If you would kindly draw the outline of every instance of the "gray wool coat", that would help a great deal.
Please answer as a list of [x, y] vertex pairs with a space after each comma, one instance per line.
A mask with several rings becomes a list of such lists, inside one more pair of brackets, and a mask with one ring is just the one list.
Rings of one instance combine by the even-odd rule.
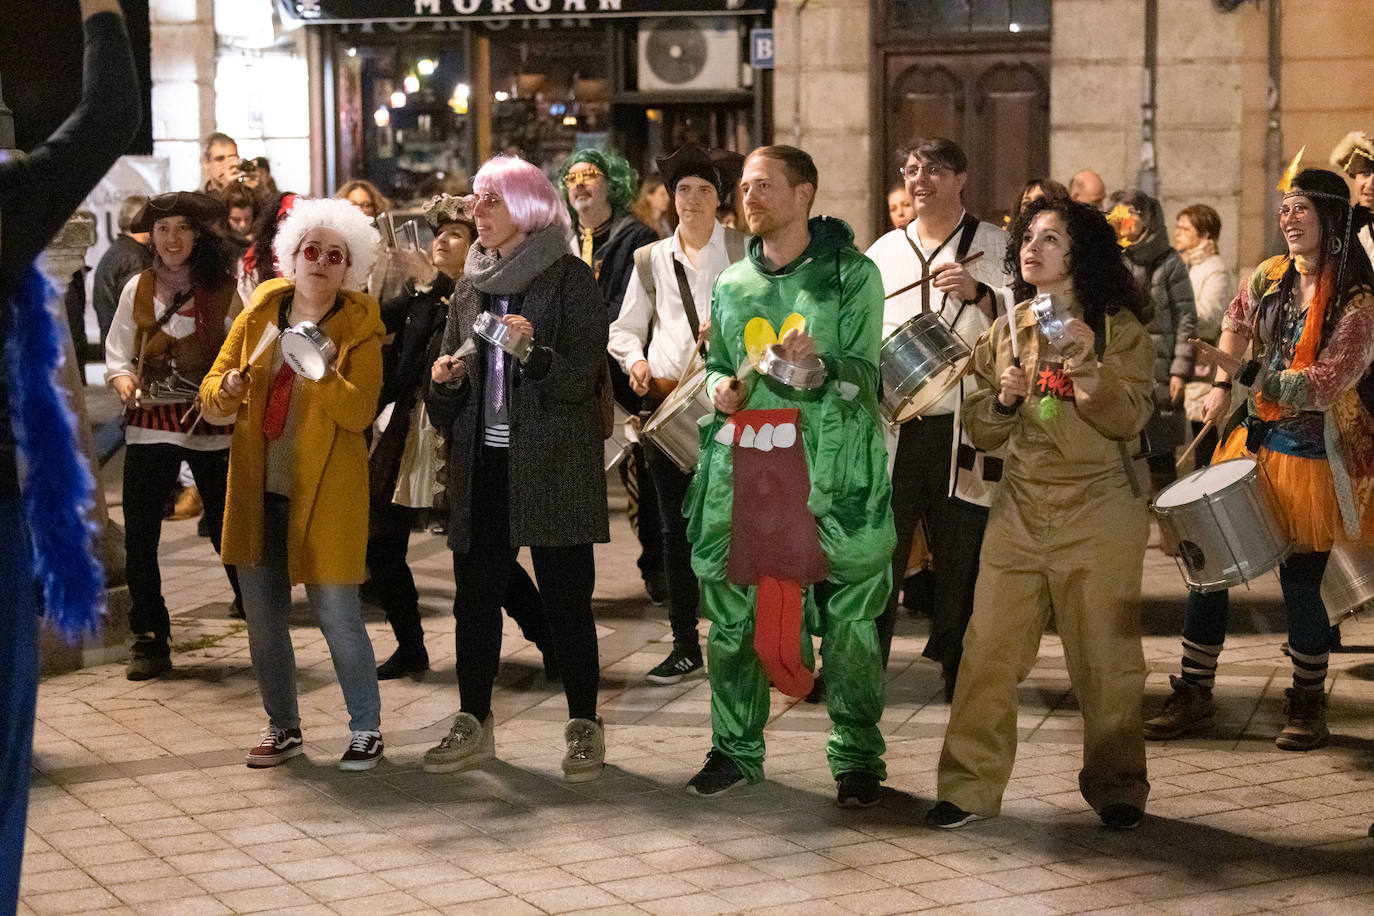
[[[606, 308], [592, 271], [571, 253], [558, 258], [527, 286], [518, 310], [532, 325], [536, 350], [525, 367], [512, 360], [509, 455], [510, 546], [567, 546], [610, 541], [598, 388], [606, 355], [608, 327]], [[432, 384], [425, 400], [432, 422], [449, 440], [448, 479], [450, 507], [448, 546], [460, 554], [468, 551], [473, 531], [484, 522], [471, 516], [473, 472], [481, 441], [484, 368], [489, 344], [476, 337], [477, 352], [467, 360], [468, 373], [454, 385]], [[472, 322], [487, 307], [486, 296], [461, 278], [451, 298], [441, 351], [452, 354], [473, 335]]]

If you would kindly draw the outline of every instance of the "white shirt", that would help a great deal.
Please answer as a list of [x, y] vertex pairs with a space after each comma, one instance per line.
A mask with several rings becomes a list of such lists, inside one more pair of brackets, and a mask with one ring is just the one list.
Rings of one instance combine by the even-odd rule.
[[[120, 375], [137, 379], [135, 344], [138, 332], [133, 313], [134, 298], [141, 274], [135, 274], [124, 287], [105, 343], [106, 369], [104, 376], [107, 383]], [[212, 451], [229, 448], [233, 434], [211, 435], [198, 431], [195, 435], [130, 426], [126, 426], [125, 437], [128, 444], [172, 444], [195, 450]], [[188, 301], [179, 313], [170, 318], [161, 329], [173, 339], [181, 339], [195, 332], [195, 320], [192, 312], [194, 301]], [[242, 308], [240, 300], [236, 297], [230, 304], [225, 320], [226, 333], [231, 326], [233, 319]], [[169, 305], [154, 294], [153, 315], [159, 317], [166, 313]]]
[[[699, 322], [709, 321], [713, 286], [718, 277], [731, 262], [725, 244], [725, 228], [717, 221], [708, 244], [698, 253], [698, 264], [694, 267], [683, 252], [679, 228], [672, 236], [652, 244], [650, 259], [657, 299], [652, 303], [637, 271], [631, 273], [619, 316], [610, 324], [607, 350], [628, 374], [635, 362], [648, 358], [651, 376], [678, 380], [690, 361], [698, 328], [689, 326], [673, 263], [682, 263]], [[646, 340], [649, 344], [647, 358], [644, 350]]]
[[[916, 230], [917, 222], [913, 221], [905, 230], [892, 230], [880, 237], [865, 254], [879, 266], [885, 292], [889, 293], [917, 281], [926, 271], [911, 248], [913, 244], [920, 248], [931, 268], [956, 261], [960, 232], [956, 231], [931, 259], [932, 250], [921, 245]], [[983, 252], [979, 259], [967, 265], [967, 271], [976, 280], [992, 288], [996, 299], [996, 314], [1005, 314], [1011, 304], [1010, 281], [1003, 272], [1003, 261], [1007, 245], [1006, 232], [992, 224], [979, 221], [968, 254]], [[966, 306], [955, 295], [945, 296], [929, 284], [930, 310], [938, 312], [941, 318], [971, 349], [991, 323], [981, 308], [971, 303]], [[922, 290], [916, 288], [885, 300], [882, 332], [884, 338], [922, 311]], [[959, 400], [959, 390], [957, 386], [927, 413], [933, 415], [954, 413]]]
[[1374, 230], [1368, 225], [1361, 228], [1357, 236], [1359, 242], [1366, 252], [1372, 262], [1374, 262]]

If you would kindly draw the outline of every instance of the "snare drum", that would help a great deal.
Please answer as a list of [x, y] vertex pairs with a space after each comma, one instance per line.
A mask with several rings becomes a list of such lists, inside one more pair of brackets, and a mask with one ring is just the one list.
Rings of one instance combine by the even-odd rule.
[[969, 347], [933, 313], [918, 314], [891, 333], [881, 344], [879, 364], [883, 395], [881, 406], [885, 418], [893, 425], [902, 424], [930, 410], [957, 384], [971, 357]]
[[1178, 543], [1180, 571], [1189, 587], [1198, 592], [1212, 592], [1243, 584], [1277, 567], [1293, 548], [1261, 483], [1259, 465], [1251, 458], [1234, 458], [1195, 471], [1161, 491], [1152, 508], [1162, 528], [1167, 530]]
[[684, 474], [695, 472], [700, 450], [700, 426], [714, 414], [714, 406], [706, 389], [706, 370], [702, 368], [676, 387], [650, 417], [643, 427], [642, 435], [672, 460]]
[[279, 340], [284, 360], [291, 366], [295, 373], [313, 381], [319, 381], [334, 371], [337, 349], [332, 340], [313, 322], [304, 321], [282, 332]]
[[533, 341], [530, 336], [518, 333], [493, 313], [485, 311], [478, 315], [473, 325], [473, 332], [483, 339], [522, 361], [528, 358], [533, 349]]
[[1319, 592], [1326, 607], [1330, 626], [1336, 626], [1345, 618], [1374, 599], [1374, 548], [1362, 543], [1345, 543], [1335, 546], [1331, 551]]

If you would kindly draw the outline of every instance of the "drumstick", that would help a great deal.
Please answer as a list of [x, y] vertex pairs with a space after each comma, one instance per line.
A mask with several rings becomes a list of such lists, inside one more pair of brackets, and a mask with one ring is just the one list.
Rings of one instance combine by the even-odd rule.
[[1176, 463], [1176, 471], [1181, 469], [1185, 463], [1193, 453], [1201, 440], [1215, 427], [1215, 420], [1208, 420], [1204, 425], [1198, 435], [1191, 443], [1183, 453]]
[[269, 321], [265, 327], [259, 340], [246, 363], [240, 370], [240, 375], [247, 379], [251, 365], [258, 360], [279, 336], [279, 331], [276, 325]]
[[[899, 289], [884, 296], [885, 299], [889, 299], [930, 282], [936, 275], [938, 271], [932, 271], [913, 283]], [[954, 262], [954, 264], [961, 265], [966, 265], [982, 257], [984, 253], [983, 251], [978, 251]], [[940, 265], [941, 268], [946, 265]]]

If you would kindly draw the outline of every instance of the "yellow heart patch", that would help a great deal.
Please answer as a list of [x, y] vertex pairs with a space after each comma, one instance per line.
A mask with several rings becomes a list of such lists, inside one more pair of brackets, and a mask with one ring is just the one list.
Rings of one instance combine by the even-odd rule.
[[753, 365], [758, 366], [767, 347], [777, 343], [790, 332], [794, 330], [804, 332], [806, 325], [805, 317], [799, 313], [793, 312], [787, 316], [782, 325], [781, 332], [776, 332], [770, 322], [765, 318], [756, 316], [747, 323], [744, 332], [744, 340], [748, 357]]

